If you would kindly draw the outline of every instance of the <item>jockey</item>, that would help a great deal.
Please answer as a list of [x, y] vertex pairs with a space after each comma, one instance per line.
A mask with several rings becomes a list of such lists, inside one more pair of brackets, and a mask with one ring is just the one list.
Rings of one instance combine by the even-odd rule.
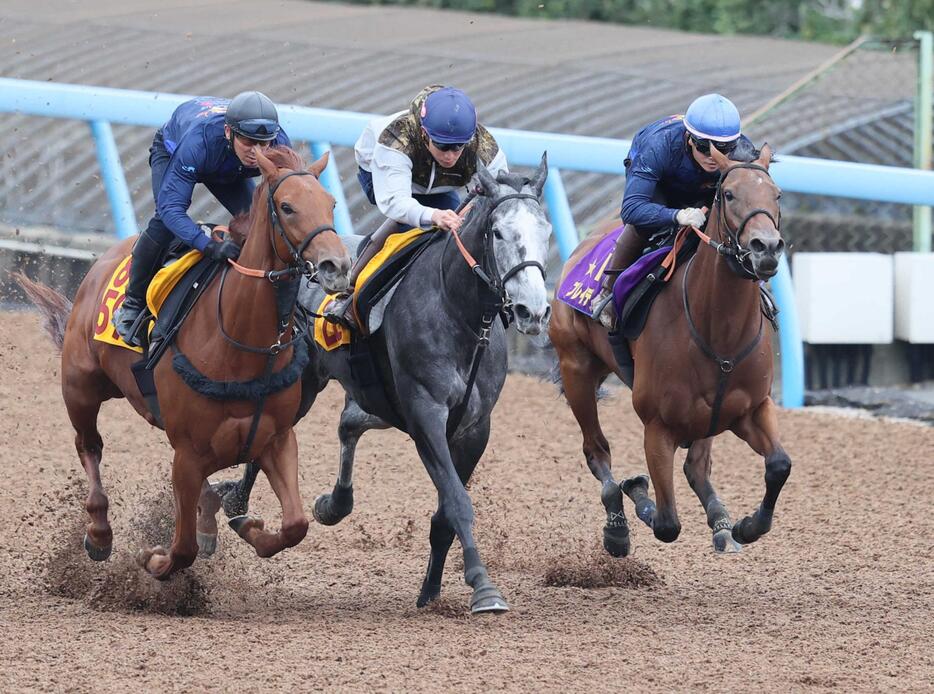
[[618, 275], [640, 257], [652, 237], [679, 226], [692, 225], [700, 228], [706, 223], [706, 210], [712, 203], [720, 171], [710, 153], [711, 146], [728, 156], [740, 143], [752, 149], [752, 143], [742, 135], [739, 112], [732, 102], [719, 94], [707, 94], [694, 100], [684, 116], [670, 116], [654, 122], [641, 129], [633, 139], [629, 153], [625, 160], [626, 180], [620, 215], [625, 227], [617, 241], [613, 255], [604, 274], [603, 287], [592, 303], [593, 317], [611, 330], [615, 322], [614, 310], [605, 310], [611, 299], [613, 285]]
[[[447, 231], [458, 231], [463, 218], [454, 211], [460, 203], [458, 190], [467, 186], [477, 169], [478, 161], [485, 165], [493, 176], [508, 170], [505, 156], [494, 138], [477, 120], [475, 107], [466, 94], [455, 88], [432, 85], [421, 90], [407, 110], [374, 119], [369, 123], [355, 144], [355, 157], [358, 164], [358, 181], [371, 204], [375, 204], [387, 219], [371, 236], [353, 266], [350, 280], [352, 289], [360, 272], [382, 247], [391, 234], [410, 229], [435, 227]], [[324, 314], [329, 320], [353, 326], [352, 293], [334, 301]]]
[[290, 145], [290, 140], [280, 128], [276, 108], [270, 99], [258, 91], [247, 91], [230, 100], [213, 97], [200, 97], [181, 103], [154, 137], [149, 156], [155, 213], [133, 247], [130, 275], [125, 298], [113, 319], [116, 330], [127, 344], [140, 345], [136, 335], [148, 285], [161, 264], [166, 250], [175, 238], [219, 262], [238, 257], [240, 249], [233, 241], [213, 241], [187, 214], [195, 184], [201, 182], [232, 215], [248, 211], [251, 205], [254, 185], [251, 179], [259, 175], [254, 148], [275, 145]]

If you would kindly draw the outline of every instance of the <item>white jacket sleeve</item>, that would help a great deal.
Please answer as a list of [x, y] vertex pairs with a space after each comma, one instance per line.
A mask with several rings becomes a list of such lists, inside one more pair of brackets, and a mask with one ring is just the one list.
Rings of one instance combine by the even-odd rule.
[[378, 208], [386, 217], [413, 227], [423, 227], [431, 224], [431, 215], [435, 209], [424, 206], [412, 197], [412, 161], [404, 154], [383, 145], [377, 144], [374, 149], [371, 167], [375, 200]]
[[505, 154], [502, 148], [499, 148], [493, 159], [487, 167], [488, 170], [494, 178], [502, 171], [508, 173], [508, 167]]

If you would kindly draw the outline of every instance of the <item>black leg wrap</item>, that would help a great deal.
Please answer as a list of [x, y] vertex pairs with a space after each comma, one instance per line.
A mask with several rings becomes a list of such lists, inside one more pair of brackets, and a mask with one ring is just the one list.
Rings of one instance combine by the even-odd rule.
[[353, 486], [343, 487], [336, 484], [332, 493], [319, 496], [315, 501], [313, 509], [313, 515], [317, 522], [323, 525], [335, 525], [350, 514], [353, 508]]
[[621, 486], [622, 490], [634, 503], [637, 517], [645, 523], [648, 527], [653, 528], [656, 511], [655, 503], [648, 496], [648, 477], [644, 475], [639, 475], [625, 481]]
[[604, 484], [601, 494], [601, 499], [607, 514], [607, 520], [603, 530], [603, 545], [606, 551], [613, 557], [626, 557], [630, 552], [630, 534], [628, 522], [625, 516], [621, 490], [619, 485], [611, 479]]

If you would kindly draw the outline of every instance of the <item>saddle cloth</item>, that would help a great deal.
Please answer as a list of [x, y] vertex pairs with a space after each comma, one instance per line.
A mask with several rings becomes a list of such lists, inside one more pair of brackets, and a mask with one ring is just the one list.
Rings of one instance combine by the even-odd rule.
[[[129, 279], [132, 256], [128, 255], [118, 264], [103, 292], [96, 316], [94, 339], [98, 341], [121, 347], [140, 353], [144, 352], [141, 347], [132, 347], [122, 340], [111, 323], [112, 316], [125, 299], [125, 294]], [[185, 274], [203, 258], [202, 254], [196, 250], [191, 250], [158, 271], [148, 288], [146, 298], [149, 309], [154, 316], [158, 315], [169, 295]]]
[[[568, 272], [557, 292], [559, 300], [589, 317], [593, 315], [591, 303], [600, 290], [604, 273], [611, 258], [617, 240], [623, 229], [622, 225], [607, 234]], [[671, 245], [663, 246], [644, 255], [618, 276], [614, 284], [613, 301], [617, 318], [633, 289], [656, 267], [671, 249]]]
[[[417, 228], [390, 235], [381, 249], [359, 274], [355, 283], [353, 308], [358, 325], [364, 326], [367, 334], [374, 334], [381, 325], [384, 312], [399, 282], [404, 276], [412, 263], [429, 244], [442, 236], [428, 230]], [[351, 332], [344, 327], [326, 320], [322, 316], [327, 307], [337, 296], [332, 294], [326, 294], [316, 288], [311, 288], [306, 296], [299, 295], [304, 306], [314, 308], [317, 315], [314, 320], [314, 340], [326, 352], [351, 343]], [[363, 236], [359, 237], [362, 242], [356, 247], [361, 251], [366, 240]]]

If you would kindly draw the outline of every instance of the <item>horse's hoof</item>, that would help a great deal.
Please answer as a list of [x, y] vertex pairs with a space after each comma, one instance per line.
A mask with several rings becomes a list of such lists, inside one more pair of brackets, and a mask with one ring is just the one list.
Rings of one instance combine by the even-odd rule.
[[645, 475], [639, 475], [625, 480], [621, 485], [621, 489], [625, 495], [632, 497], [631, 491], [638, 487], [642, 487], [647, 494], [649, 486], [649, 478]]
[[628, 528], [611, 527], [605, 526], [603, 530], [603, 545], [606, 551], [612, 556], [618, 558], [629, 556], [631, 549], [630, 538]]
[[209, 534], [197, 532], [196, 537], [199, 550], [199, 556], [206, 558], [211, 556], [216, 552], [217, 544], [217, 534]]
[[341, 513], [341, 509], [338, 509], [331, 494], [323, 494], [316, 497], [313, 507], [313, 516], [317, 523], [327, 526], [331, 526], [335, 525], [349, 515], [349, 511], [345, 513]]
[[423, 585], [416, 603], [417, 608], [423, 608], [440, 597], [441, 590], [441, 586], [429, 586]]
[[741, 551], [741, 545], [734, 540], [730, 529], [722, 529], [713, 534], [713, 548], [716, 554], [726, 554], [737, 553]]
[[107, 560], [111, 556], [112, 550], [112, 545], [102, 548], [95, 546], [90, 540], [89, 536], [85, 533], [83, 541], [83, 544], [87, 554], [90, 559], [98, 562]]
[[246, 532], [251, 528], [255, 527], [261, 531], [264, 527], [264, 523], [261, 519], [252, 517], [248, 515], [238, 515], [229, 519], [228, 524], [230, 528], [234, 530], [240, 537], [244, 537]]
[[494, 613], [502, 613], [509, 610], [508, 605], [501, 593], [494, 585], [491, 584], [475, 590], [471, 598], [470, 605], [471, 614]]

